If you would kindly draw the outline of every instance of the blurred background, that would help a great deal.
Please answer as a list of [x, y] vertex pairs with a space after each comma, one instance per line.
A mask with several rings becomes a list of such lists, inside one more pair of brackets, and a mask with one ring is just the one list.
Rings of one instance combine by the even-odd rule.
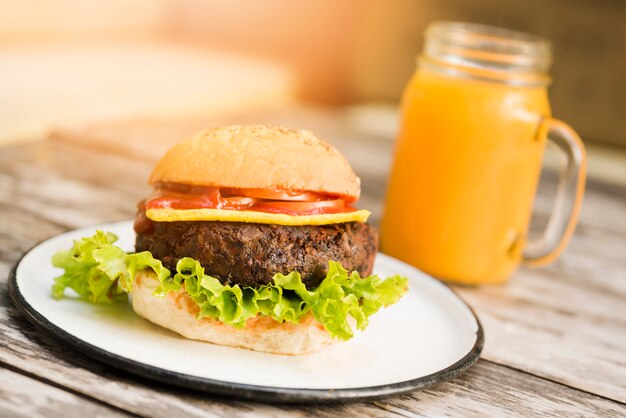
[[[415, 58], [422, 48], [424, 29], [435, 20], [459, 20], [507, 27], [547, 37], [554, 45], [553, 84], [550, 91], [554, 115], [570, 123], [601, 160], [591, 159], [591, 169], [608, 178], [624, 179], [623, 159], [625, 102], [624, 31], [625, 4], [623, 0], [525, 0], [344, 0], [340, 1], [266, 0], [247, 1], [187, 0], [26, 0], [20, 1], [0, 0], [0, 144], [45, 137], [51, 132], [71, 132], [78, 127], [116, 139], [111, 122], [126, 124], [148, 119], [159, 125], [157, 136], [179, 119], [197, 120], [182, 131], [223, 121], [278, 121], [323, 131], [334, 129], [323, 126], [324, 115], [332, 111], [365, 133], [394, 138], [397, 122], [397, 106], [403, 88], [415, 67]], [[172, 137], [183, 132], [173, 128]]]

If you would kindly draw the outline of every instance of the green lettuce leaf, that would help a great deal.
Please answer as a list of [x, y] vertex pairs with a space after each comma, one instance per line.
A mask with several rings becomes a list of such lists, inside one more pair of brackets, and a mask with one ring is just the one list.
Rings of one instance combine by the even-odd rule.
[[298, 272], [292, 272], [286, 275], [276, 274], [273, 278], [273, 283], [256, 288], [224, 285], [217, 279], [206, 274], [199, 262], [191, 258], [181, 258], [173, 272], [164, 267], [150, 252], [127, 253], [114, 244], [117, 238], [114, 234], [97, 231], [94, 236], [76, 240], [70, 250], [59, 251], [52, 258], [53, 266], [63, 269], [64, 273], [55, 279], [52, 288], [52, 296], [58, 300], [64, 296], [65, 289], [70, 288], [83, 298], [94, 303], [109, 303], [128, 299], [127, 295], [132, 289], [133, 280], [138, 272], [145, 269], [153, 270], [160, 283], [154, 293], [155, 297], [165, 297], [168, 293], [184, 290], [199, 307], [198, 318], [209, 317], [237, 328], [244, 327], [247, 320], [258, 315], [268, 316], [279, 322], [297, 323], [309, 312], [334, 337], [343, 340], [350, 339], [354, 334], [353, 325], [362, 331], [368, 324], [368, 318], [382, 308], [397, 302], [407, 290], [408, 278], [395, 275], [384, 280], [376, 275], [361, 278], [357, 272], [347, 272], [338, 262], [330, 261], [327, 276], [316, 289], [307, 289]]
[[52, 266], [64, 269], [64, 274], [56, 278], [52, 289], [53, 298], [59, 299], [63, 296], [65, 289], [69, 287], [82, 297], [94, 303], [110, 303], [117, 300], [127, 300], [127, 289], [123, 289], [120, 279], [121, 275], [128, 274], [123, 267], [125, 253], [118, 247], [111, 245], [118, 239], [114, 234], [97, 231], [93, 237], [79, 239], [75, 241], [72, 249], [57, 252], [52, 258]]

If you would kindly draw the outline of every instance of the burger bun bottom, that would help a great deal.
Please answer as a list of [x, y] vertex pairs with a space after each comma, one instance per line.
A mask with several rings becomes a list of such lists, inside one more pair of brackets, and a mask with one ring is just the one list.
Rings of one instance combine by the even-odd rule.
[[329, 333], [309, 314], [302, 318], [298, 324], [280, 323], [269, 317], [259, 316], [249, 319], [244, 328], [239, 329], [210, 318], [196, 319], [200, 308], [183, 289], [177, 292], [170, 292], [163, 299], [152, 294], [160, 283], [152, 271], [145, 270], [138, 273], [135, 279], [131, 294], [132, 306], [136, 313], [153, 323], [173, 331], [187, 338], [227, 346], [235, 347], [276, 354], [297, 355], [315, 352], [334, 342]]

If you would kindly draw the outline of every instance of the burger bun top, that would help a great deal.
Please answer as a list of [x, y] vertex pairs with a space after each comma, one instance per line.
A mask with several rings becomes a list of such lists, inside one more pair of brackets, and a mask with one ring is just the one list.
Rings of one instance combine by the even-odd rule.
[[176, 144], [166, 153], [156, 165], [149, 179], [150, 184], [166, 182], [198, 186], [245, 188], [254, 188], [318, 192], [344, 196], [356, 200], [360, 194], [360, 181], [345, 158], [334, 148], [311, 132], [304, 130], [295, 130], [278, 126], [252, 125], [254, 126], [231, 126], [214, 128], [199, 132], [192, 137]]

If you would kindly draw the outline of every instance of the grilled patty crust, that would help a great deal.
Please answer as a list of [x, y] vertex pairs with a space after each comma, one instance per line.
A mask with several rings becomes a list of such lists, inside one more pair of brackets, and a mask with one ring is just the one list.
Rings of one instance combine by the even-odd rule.
[[[151, 227], [137, 233], [136, 251], [150, 251], [155, 258], [160, 259], [167, 268], [173, 270], [180, 258], [191, 257], [200, 262], [208, 275], [218, 278], [223, 284], [238, 284], [246, 286], [258, 286], [270, 283], [276, 273], [286, 274], [292, 271], [298, 271], [307, 287], [314, 288], [326, 277], [329, 260], [336, 261], [349, 271], [357, 270], [362, 276], [371, 274], [378, 245], [378, 235], [374, 228], [364, 223], [355, 222], [316, 226], [289, 226], [234, 222], [202, 221], [182, 222], [152, 222]], [[138, 217], [146, 216], [139, 212]]]

